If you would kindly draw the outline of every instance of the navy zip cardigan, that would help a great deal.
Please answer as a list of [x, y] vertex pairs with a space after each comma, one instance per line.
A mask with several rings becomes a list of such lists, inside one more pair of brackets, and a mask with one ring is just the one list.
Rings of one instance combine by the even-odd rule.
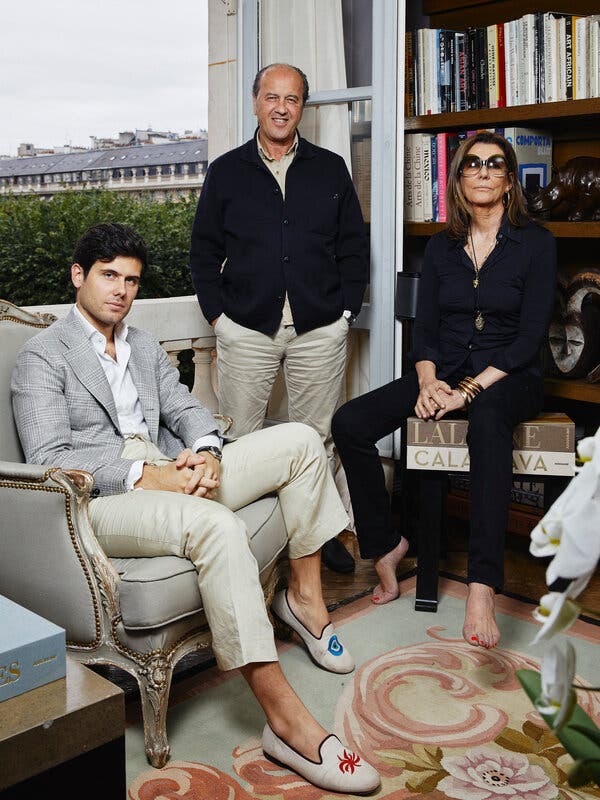
[[296, 155], [286, 174], [285, 201], [275, 179], [261, 159], [255, 138], [216, 159], [209, 167], [197, 206], [190, 247], [190, 269], [193, 283], [204, 316], [210, 322], [223, 312], [240, 325], [271, 335], [279, 327], [286, 290], [289, 298], [296, 330], [300, 334], [333, 322], [348, 308], [355, 316], [360, 310], [368, 276], [368, 242], [358, 199], [344, 160], [339, 156], [300, 137]]

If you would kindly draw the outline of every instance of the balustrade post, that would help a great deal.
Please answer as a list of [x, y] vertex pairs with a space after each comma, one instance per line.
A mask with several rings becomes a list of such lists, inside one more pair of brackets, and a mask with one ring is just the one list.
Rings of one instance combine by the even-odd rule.
[[213, 412], [218, 412], [217, 384], [216, 373], [216, 353], [214, 337], [202, 337], [192, 340], [194, 371], [194, 385], [191, 393], [206, 407]]

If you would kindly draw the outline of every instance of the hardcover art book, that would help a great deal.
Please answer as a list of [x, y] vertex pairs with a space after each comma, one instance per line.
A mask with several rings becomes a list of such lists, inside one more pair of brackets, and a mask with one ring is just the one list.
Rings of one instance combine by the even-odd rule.
[[64, 629], [8, 599], [0, 595], [0, 702], [66, 676], [66, 634]]
[[[516, 427], [513, 436], [513, 473], [544, 476], [573, 476], [575, 466], [575, 424], [566, 414], [554, 413], [542, 413], [534, 420], [522, 423]], [[410, 416], [407, 421], [407, 468], [412, 469], [467, 472], [469, 468], [469, 459], [466, 438], [468, 420], [456, 418], [424, 421]]]

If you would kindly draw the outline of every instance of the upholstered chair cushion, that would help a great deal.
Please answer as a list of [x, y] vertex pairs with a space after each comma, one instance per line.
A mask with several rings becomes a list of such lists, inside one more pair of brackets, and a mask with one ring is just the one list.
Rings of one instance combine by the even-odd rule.
[[[191, 560], [172, 556], [141, 558], [112, 558], [111, 562], [120, 575], [119, 593], [123, 625], [128, 630], [139, 630], [157, 627], [194, 614], [202, 610], [202, 601], [198, 587], [197, 574]], [[251, 549], [257, 561], [261, 575], [271, 567], [287, 544], [285, 526], [279, 504], [275, 495], [261, 499], [237, 511], [247, 526]]]

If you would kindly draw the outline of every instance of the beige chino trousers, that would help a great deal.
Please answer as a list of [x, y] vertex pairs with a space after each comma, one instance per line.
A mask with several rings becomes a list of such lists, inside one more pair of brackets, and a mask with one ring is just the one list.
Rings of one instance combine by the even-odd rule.
[[333, 441], [331, 435], [331, 420], [340, 402], [345, 374], [347, 346], [348, 322], [343, 316], [331, 324], [297, 335], [294, 327], [281, 325], [272, 337], [237, 324], [222, 312], [215, 326], [217, 341], [218, 391], [220, 412], [232, 417], [234, 422], [230, 432], [232, 436], [240, 436], [263, 427], [269, 399], [281, 363], [283, 367], [288, 399], [289, 421], [305, 423], [318, 432], [324, 445], [328, 458], [333, 466]]
[[[139, 490], [91, 500], [89, 507], [90, 520], [100, 543], [109, 557], [130, 557], [172, 555], [189, 558], [195, 564], [205, 613], [211, 630], [215, 656], [220, 669], [228, 670], [250, 663], [277, 660], [273, 634], [266, 611], [256, 561], [250, 550], [245, 524], [232, 512], [269, 493], [277, 491], [288, 534], [288, 554], [293, 559], [312, 554], [347, 525], [348, 519], [335, 488], [319, 436], [308, 426], [290, 423], [250, 434], [224, 446], [221, 467], [221, 485], [215, 500], [169, 492]], [[160, 465], [170, 460], [152, 443], [140, 438], [125, 440], [122, 457]]]

